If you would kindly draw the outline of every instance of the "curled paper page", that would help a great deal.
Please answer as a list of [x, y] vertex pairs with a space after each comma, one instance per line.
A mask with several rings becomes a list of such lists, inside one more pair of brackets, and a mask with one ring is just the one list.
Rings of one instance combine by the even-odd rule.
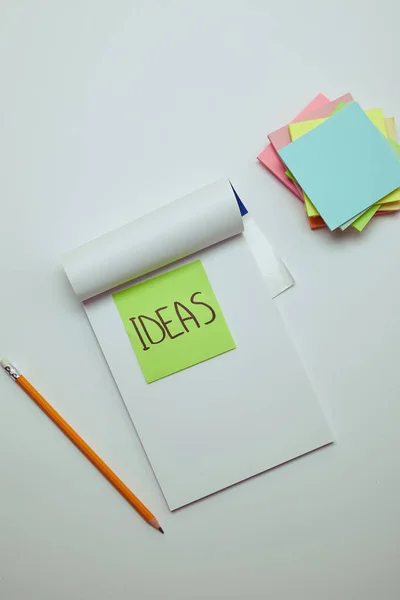
[[82, 302], [115, 287], [233, 236], [243, 231], [243, 221], [229, 179], [215, 182], [96, 239], [64, 255], [62, 261], [65, 271], [76, 294]]

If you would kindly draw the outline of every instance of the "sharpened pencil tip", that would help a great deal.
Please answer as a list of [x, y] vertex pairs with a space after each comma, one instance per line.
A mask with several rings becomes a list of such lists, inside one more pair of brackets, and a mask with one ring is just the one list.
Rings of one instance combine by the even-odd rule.
[[157, 529], [163, 534], [164, 534], [164, 530], [160, 527]]

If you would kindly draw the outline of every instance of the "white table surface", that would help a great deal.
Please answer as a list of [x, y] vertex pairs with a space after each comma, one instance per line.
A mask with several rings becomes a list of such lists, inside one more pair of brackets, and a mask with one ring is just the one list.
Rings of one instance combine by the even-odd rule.
[[[344, 1], [205, 0], [201, 2], [128, 0], [3, 0], [0, 5], [0, 276], [0, 352], [12, 358], [38, 388], [156, 514], [166, 531], [165, 537], [150, 529], [6, 375], [0, 378], [0, 600], [217, 599], [396, 600], [400, 593], [399, 490], [400, 346], [400, 216], [378, 218], [361, 234], [339, 235], [309, 230], [300, 204], [257, 163], [255, 157], [264, 146], [266, 133], [285, 123], [320, 91], [333, 98], [350, 90], [365, 108], [383, 107], [386, 115], [400, 119], [398, 29], [400, 10], [396, 0]], [[246, 204], [295, 277], [297, 285], [276, 300], [336, 437], [336, 444], [172, 514], [168, 510], [86, 318], [59, 265], [60, 253], [220, 177], [229, 176]]]

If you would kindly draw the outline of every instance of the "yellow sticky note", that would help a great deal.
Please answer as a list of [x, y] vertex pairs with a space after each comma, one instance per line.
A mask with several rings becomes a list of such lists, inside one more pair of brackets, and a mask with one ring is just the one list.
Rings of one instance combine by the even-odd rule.
[[389, 139], [396, 140], [395, 120], [394, 117], [388, 117], [384, 119], [385, 123], [386, 132]]
[[318, 119], [307, 121], [293, 123], [289, 124], [289, 131], [292, 142], [296, 141], [296, 140], [326, 121], [327, 117]]
[[385, 122], [383, 114], [383, 110], [380, 108], [376, 108], [374, 109], [370, 109], [365, 111], [365, 112], [370, 119], [382, 134], [386, 137], [387, 137], [387, 133], [385, 125]]
[[[395, 118], [393, 117], [389, 117], [384, 119], [388, 139], [395, 143], [396, 139]], [[400, 211], [400, 198], [397, 200], [392, 201], [394, 202], [389, 202], [385, 203], [380, 206], [379, 212], [385, 212]], [[400, 190], [396, 190], [393, 194], [399, 194]]]
[[392, 212], [399, 211], [400, 209], [400, 203], [398, 200], [397, 202], [387, 203], [379, 206], [379, 212]]
[[[374, 123], [383, 134], [387, 138], [394, 140], [396, 139], [395, 129], [394, 124], [394, 118], [387, 119], [383, 118], [383, 122], [384, 130], [382, 131], [381, 127], [378, 127], [377, 123], [377, 119], [373, 121]], [[379, 201], [379, 204], [385, 204], [400, 201], [400, 188], [392, 192]], [[388, 129], [386, 121], [388, 121]], [[379, 109], [373, 109], [376, 111]], [[368, 113], [368, 111], [365, 112]]]
[[[289, 124], [289, 130], [292, 141], [296, 140], [326, 121], [329, 117], [325, 118], [317, 119], [309, 121], [299, 122]], [[369, 109], [364, 112], [366, 114], [381, 133], [387, 137], [387, 133], [382, 109], [378, 108], [374, 109]]]

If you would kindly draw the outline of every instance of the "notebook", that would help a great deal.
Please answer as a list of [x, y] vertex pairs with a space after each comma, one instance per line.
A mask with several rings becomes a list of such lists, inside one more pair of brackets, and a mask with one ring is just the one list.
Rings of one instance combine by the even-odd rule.
[[250, 240], [255, 239], [251, 229], [246, 239], [246, 216], [242, 217], [230, 181], [221, 180], [74, 250], [63, 257], [63, 264], [72, 286], [83, 305], [169, 508], [174, 510], [330, 443], [333, 438], [314, 392], [277, 310], [266, 283], [266, 273], [275, 271], [275, 283], [281, 261], [273, 254], [266, 253], [264, 272], [259, 267]]

